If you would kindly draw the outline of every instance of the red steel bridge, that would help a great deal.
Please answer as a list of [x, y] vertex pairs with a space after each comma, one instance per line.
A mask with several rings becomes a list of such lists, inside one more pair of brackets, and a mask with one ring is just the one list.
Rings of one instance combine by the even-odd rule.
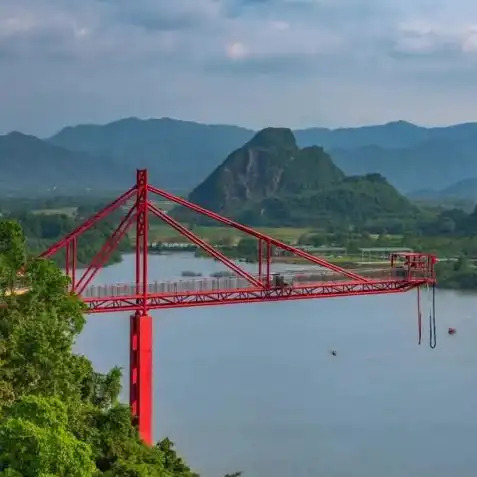
[[[391, 254], [389, 267], [359, 272], [349, 271], [264, 234], [201, 207], [149, 184], [147, 170], [138, 170], [136, 184], [123, 194], [42, 254], [41, 258], [49, 258], [61, 251], [66, 255], [65, 273], [70, 279], [70, 291], [80, 297], [88, 307], [88, 313], [130, 312], [130, 403], [132, 414], [141, 436], [146, 443], [152, 444], [152, 351], [153, 343], [151, 310], [160, 309], [337, 297], [405, 292], [414, 289], [418, 290], [419, 343], [421, 339], [420, 287], [434, 287], [436, 257], [419, 253]], [[149, 220], [151, 216], [157, 217], [228, 268], [234, 274], [230, 277], [156, 282], [148, 282], [148, 242]], [[150, 199], [154, 196], [158, 196], [255, 238], [257, 243], [257, 272], [253, 274], [246, 271], [236, 263], [157, 207]], [[104, 265], [121, 240], [135, 225], [135, 279], [134, 283], [97, 286], [91, 284], [95, 276]], [[77, 244], [80, 236], [114, 211], [124, 211], [122, 220], [86, 269], [77, 270]], [[311, 266], [310, 271], [277, 275], [271, 272], [273, 249], [280, 249], [301, 258]], [[434, 304], [430, 312], [431, 347], [435, 347], [435, 320]]]

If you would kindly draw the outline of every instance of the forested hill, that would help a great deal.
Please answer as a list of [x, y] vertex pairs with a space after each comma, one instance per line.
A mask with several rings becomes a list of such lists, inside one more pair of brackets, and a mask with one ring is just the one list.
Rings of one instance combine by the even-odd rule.
[[133, 174], [136, 168], [148, 168], [151, 181], [156, 185], [173, 191], [186, 192], [190, 190], [206, 177], [220, 162], [224, 156], [247, 140], [253, 135], [253, 131], [233, 126], [206, 125], [188, 121], [180, 121], [167, 118], [143, 120], [135, 118], [127, 118], [103, 126], [95, 125], [82, 125], [66, 128], [47, 140], [50, 143], [73, 150], [93, 154], [104, 154], [115, 159], [121, 165], [128, 165]]
[[30, 195], [41, 194], [70, 194], [92, 192], [102, 194], [104, 189], [111, 190], [120, 190], [130, 184], [133, 179], [130, 167], [117, 165], [115, 161], [100, 154], [96, 156], [71, 150], [45, 142], [33, 136], [16, 133], [0, 136], [0, 188], [2, 197], [11, 194], [26, 197]]
[[[300, 149], [291, 130], [283, 128], [268, 128], [259, 132], [243, 146], [231, 153], [219, 167], [201, 184], [190, 193], [190, 200], [209, 209], [252, 225], [281, 226], [322, 226], [324, 222], [328, 224], [362, 226], [373, 220], [397, 220], [404, 217], [408, 220], [420, 214], [418, 209], [399, 193], [380, 174], [372, 174], [360, 177], [347, 177], [333, 162], [330, 156], [320, 147], [315, 146]], [[171, 213], [180, 219], [192, 221], [191, 215], [179, 208]]]
[[246, 144], [230, 154], [222, 164], [203, 182], [196, 187], [189, 196], [190, 200], [212, 210], [223, 213], [241, 209], [249, 202], [256, 203], [266, 198], [301, 193], [334, 184], [345, 178], [344, 173], [334, 165], [329, 156], [320, 147], [312, 147], [300, 150], [291, 130], [283, 128], [268, 128], [259, 132]]

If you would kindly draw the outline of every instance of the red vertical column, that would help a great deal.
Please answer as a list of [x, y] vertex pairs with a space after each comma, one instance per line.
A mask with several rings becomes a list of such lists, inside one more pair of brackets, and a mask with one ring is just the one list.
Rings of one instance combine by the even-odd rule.
[[76, 290], [76, 278], [77, 258], [77, 241], [76, 237], [74, 237], [72, 243], [72, 273], [71, 277], [72, 283], [72, 290]]
[[262, 276], [263, 273], [262, 266], [263, 253], [262, 246], [262, 240], [260, 237], [258, 240], [258, 248], [257, 252], [258, 258], [258, 277], [260, 282], [263, 283]]
[[76, 238], [74, 238], [67, 243], [65, 249], [65, 272], [66, 276], [70, 278], [71, 282], [69, 288], [69, 292], [75, 292], [76, 278], [75, 280], [76, 274]]
[[147, 271], [148, 233], [148, 199], [147, 195], [148, 189], [147, 170], [137, 170], [137, 198], [136, 205], [137, 209], [136, 230], [136, 302], [138, 309], [130, 319], [130, 405], [134, 421], [138, 428], [139, 433], [144, 442], [151, 445], [153, 440], [152, 433], [152, 349], [153, 345], [152, 320], [148, 313], [147, 299], [148, 283]]
[[152, 435], [152, 318], [148, 315], [143, 315], [139, 310], [136, 314], [131, 316], [130, 321], [130, 402], [133, 418], [141, 437], [145, 443], [152, 445], [153, 440]]
[[266, 244], [266, 277], [267, 277], [266, 281], [268, 288], [271, 284], [270, 276], [271, 272], [271, 245], [269, 241], [267, 241]]

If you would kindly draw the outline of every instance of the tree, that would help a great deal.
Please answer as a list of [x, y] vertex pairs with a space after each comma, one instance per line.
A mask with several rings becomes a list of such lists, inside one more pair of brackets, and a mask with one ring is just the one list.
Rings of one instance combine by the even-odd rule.
[[234, 245], [234, 238], [232, 235], [224, 234], [217, 237], [216, 242], [215, 240], [216, 245], [224, 247], [230, 247]]
[[453, 267], [454, 271], [459, 272], [464, 272], [469, 270], [469, 262], [467, 256], [463, 254], [461, 254], [458, 258]]
[[14, 270], [18, 270], [24, 262], [25, 258], [25, 238], [21, 227], [16, 221], [4, 220], [0, 222], [0, 254]]
[[347, 246], [347, 242], [349, 238], [349, 234], [344, 232], [337, 232], [333, 234], [332, 234], [331, 238], [333, 245], [343, 246], [345, 247]]
[[322, 246], [327, 244], [328, 240], [327, 241], [327, 236], [324, 234], [319, 234], [316, 233], [312, 234], [304, 234], [299, 237], [298, 244], [301, 245], [311, 245], [317, 247]]
[[[160, 450], [164, 457], [164, 464], [166, 469], [172, 472], [181, 473], [190, 471], [183, 461], [177, 454], [174, 448], [173, 442], [169, 439], [165, 438], [157, 444], [157, 448]], [[200, 477], [196, 474], [191, 474], [191, 477]]]
[[[47, 396], [59, 396], [65, 399], [78, 392], [80, 384], [89, 370], [85, 367], [84, 362], [72, 353], [72, 348], [77, 335], [81, 332], [85, 322], [83, 314], [84, 306], [77, 298], [68, 294], [66, 289], [68, 280], [52, 262], [39, 260], [21, 264], [24, 271], [23, 283], [32, 291], [22, 295], [13, 295], [3, 298], [8, 306], [0, 308], [0, 387], [3, 391], [3, 399], [7, 401], [18, 398], [25, 394], [41, 394]], [[15, 269], [8, 268], [7, 275], [15, 275]], [[17, 262], [6, 261], [17, 266]]]
[[68, 428], [67, 406], [57, 398], [46, 398], [32, 395], [22, 397], [3, 411], [2, 419], [0, 425], [0, 470], [8, 469], [19, 473], [23, 477], [51, 476], [66, 477], [92, 477], [96, 470], [92, 449], [89, 445], [77, 439]]
[[258, 250], [257, 240], [253, 238], [252, 238], [244, 237], [246, 238], [241, 238], [237, 244], [237, 253], [239, 254], [243, 254], [244, 256], [248, 256], [252, 254], [256, 254], [254, 255], [257, 256]]
[[25, 237], [21, 227], [17, 222], [4, 220], [0, 222], [0, 289], [3, 296], [6, 290], [10, 291], [14, 288], [17, 281], [17, 274], [25, 260]]

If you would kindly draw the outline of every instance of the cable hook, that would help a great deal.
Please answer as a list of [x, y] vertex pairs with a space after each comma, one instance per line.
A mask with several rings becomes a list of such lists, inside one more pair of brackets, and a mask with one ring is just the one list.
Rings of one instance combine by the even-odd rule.
[[431, 349], [435, 349], [437, 344], [436, 329], [436, 323], [435, 300], [435, 284], [433, 284], [432, 289], [432, 306], [429, 312], [429, 344]]
[[418, 322], [418, 344], [421, 345], [422, 335], [422, 321], [421, 304], [420, 291], [420, 287], [417, 287], [417, 302]]

